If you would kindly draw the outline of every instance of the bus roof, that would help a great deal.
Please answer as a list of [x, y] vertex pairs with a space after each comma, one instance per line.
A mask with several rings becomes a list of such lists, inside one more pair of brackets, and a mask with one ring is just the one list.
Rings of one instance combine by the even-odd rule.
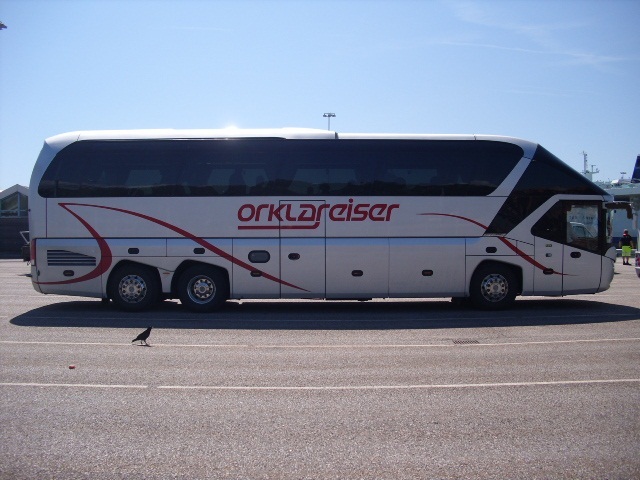
[[224, 139], [257, 138], [308, 139], [330, 139], [359, 140], [375, 139], [386, 140], [481, 140], [513, 143], [522, 147], [527, 157], [531, 158], [538, 144], [517, 138], [505, 136], [491, 135], [457, 134], [403, 134], [371, 133], [341, 133], [326, 130], [306, 128], [243, 129], [237, 128], [226, 128], [224, 129], [150, 129], [128, 130], [102, 130], [69, 132], [47, 138], [46, 143], [54, 148], [60, 149], [76, 141], [89, 140], [134, 140], [157, 139]]
[[223, 129], [156, 129], [110, 130], [77, 131], [56, 135], [46, 139], [47, 144], [60, 146], [83, 140], [134, 140], [157, 139], [187, 139], [266, 138], [305, 139], [335, 139], [337, 133], [325, 130], [298, 128], [264, 129], [250, 129], [227, 128]]

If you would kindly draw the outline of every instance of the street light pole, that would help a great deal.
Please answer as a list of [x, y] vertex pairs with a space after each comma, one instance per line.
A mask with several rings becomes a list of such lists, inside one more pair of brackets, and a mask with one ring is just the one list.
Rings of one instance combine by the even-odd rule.
[[334, 113], [328, 112], [330, 113], [325, 113], [324, 112], [323, 117], [328, 118], [328, 130], [330, 130], [330, 121], [332, 117], [336, 117], [336, 114]]

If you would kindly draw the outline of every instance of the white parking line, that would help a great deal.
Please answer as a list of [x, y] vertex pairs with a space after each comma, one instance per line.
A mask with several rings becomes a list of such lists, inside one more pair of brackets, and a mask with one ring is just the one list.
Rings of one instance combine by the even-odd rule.
[[68, 342], [46, 341], [0, 341], [0, 344], [31, 345], [57, 345], [68, 346], [72, 345], [91, 346], [128, 346], [131, 344], [120, 343], [116, 343], [84, 342]]
[[89, 388], [102, 388], [125, 389], [143, 389], [150, 388], [146, 385], [130, 385], [108, 384], [77, 384], [55, 383], [30, 383], [8, 382], [1, 382], [0, 386], [36, 387], [66, 387]]
[[600, 379], [596, 380], [577, 380], [555, 381], [525, 382], [485, 383], [451, 384], [396, 385], [339, 386], [158, 386], [157, 389], [172, 390], [248, 390], [254, 391], [259, 390], [323, 391], [336, 390], [396, 390], [429, 389], [468, 388], [505, 387], [536, 386], [565, 385], [594, 384], [627, 383], [639, 383], [640, 379]]
[[[316, 348], [321, 349], [344, 348], [439, 348], [443, 347], [450, 348], [466, 347], [509, 346], [536, 345], [547, 344], [564, 344], [583, 343], [606, 342], [640, 341], [640, 338], [632, 338], [594, 339], [585, 339], [546, 341], [508, 342], [484, 343], [462, 344], [452, 344], [448, 343], [434, 344], [351, 344], [327, 345], [253, 345], [252, 348], [262, 348], [266, 349], [277, 348]], [[185, 347], [188, 345], [181, 345]]]
[[[624, 338], [582, 339], [536, 341], [459, 344], [446, 343], [430, 344], [308, 344], [295, 344], [291, 345], [283, 344], [262, 345], [256, 344], [187, 344], [155, 343], [149, 346], [164, 348], [241, 348], [264, 349], [343, 349], [366, 348], [458, 348], [539, 345], [569, 344], [611, 342], [627, 342], [640, 341], [640, 337]], [[0, 340], [0, 344], [13, 345], [33, 345], [94, 346], [113, 346], [130, 347], [132, 343], [119, 343], [43, 341], [22, 341]], [[451, 342], [448, 339], [442, 341]]]
[[[248, 386], [200, 385], [165, 385], [154, 387], [160, 390], [181, 390], [236, 391], [336, 391], [363, 390], [389, 390], [442, 389], [518, 387], [543, 386], [577, 385], [640, 383], [640, 379], [600, 379], [521, 382], [468, 383], [454, 384], [428, 384], [406, 385], [375, 385], [311, 386]], [[145, 389], [154, 388], [147, 385], [91, 384], [45, 383], [35, 383], [1, 382], [0, 387], [37, 387], [44, 388], [51, 387], [74, 388], [123, 389]]]
[[[75, 345], [82, 346], [117, 346], [124, 347], [139, 346], [139, 344], [127, 343], [90, 342], [73, 342], [51, 341], [22, 341], [0, 340], [0, 344], [29, 345], [52, 345], [71, 346]], [[208, 348], [245, 348], [251, 346], [247, 344], [153, 344], [149, 344], [149, 347], [177, 347], [181, 348], [185, 347]]]

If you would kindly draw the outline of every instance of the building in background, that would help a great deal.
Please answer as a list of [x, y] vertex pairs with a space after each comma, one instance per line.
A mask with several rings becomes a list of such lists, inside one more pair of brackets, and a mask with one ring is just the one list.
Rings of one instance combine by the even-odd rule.
[[20, 185], [14, 185], [14, 186], [0, 192], [0, 257], [9, 258], [21, 258], [21, 248], [25, 243], [19, 232], [29, 230], [28, 223], [28, 202], [29, 192], [28, 188]]

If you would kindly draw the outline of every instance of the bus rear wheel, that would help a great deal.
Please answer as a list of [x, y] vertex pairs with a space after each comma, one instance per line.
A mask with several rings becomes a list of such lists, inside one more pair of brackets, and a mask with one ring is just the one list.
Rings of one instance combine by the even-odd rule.
[[229, 296], [229, 284], [226, 274], [219, 269], [204, 265], [194, 265], [183, 272], [180, 276], [177, 283], [178, 293], [181, 303], [186, 306], [189, 310], [200, 313], [213, 311], [220, 308], [226, 301]]
[[473, 305], [479, 308], [487, 310], [500, 310], [508, 308], [514, 304], [518, 289], [516, 276], [511, 269], [503, 265], [497, 264], [487, 264], [479, 267], [473, 274], [470, 285], [470, 297]]
[[142, 265], [133, 265], [129, 264], [118, 267], [112, 272], [109, 282], [109, 296], [115, 305], [122, 310], [136, 312], [145, 310], [157, 303], [160, 293], [160, 285], [158, 277], [152, 268]]

